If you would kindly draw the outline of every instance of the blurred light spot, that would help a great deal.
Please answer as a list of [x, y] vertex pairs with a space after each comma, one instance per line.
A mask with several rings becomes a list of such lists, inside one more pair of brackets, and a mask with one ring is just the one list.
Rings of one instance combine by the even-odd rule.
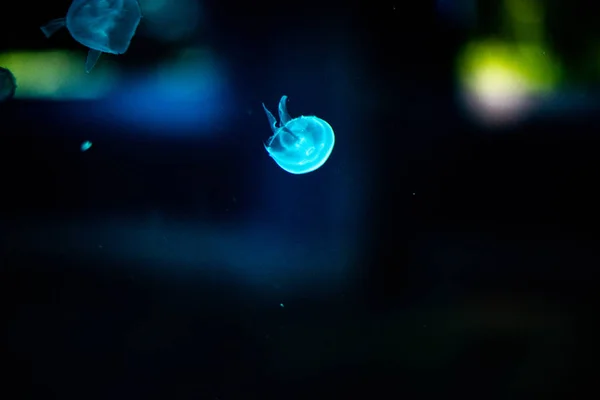
[[114, 94], [99, 113], [112, 115], [109, 122], [133, 124], [146, 130], [190, 130], [195, 131], [199, 128], [211, 127], [216, 123], [222, 125], [225, 121], [227, 91], [225, 75], [221, 66], [211, 58], [207, 52], [191, 49], [182, 53], [179, 59], [159, 67], [156, 71], [146, 74], [142, 77], [135, 77], [124, 83], [120, 90]]
[[20, 51], [0, 54], [0, 64], [12, 71], [18, 82], [19, 87], [14, 98], [63, 99], [93, 99], [103, 96], [110, 90], [116, 81], [114, 70], [105, 66], [100, 66], [97, 71], [95, 69], [93, 76], [85, 73], [84, 64], [85, 54], [57, 50], [40, 52]]
[[201, 20], [202, 11], [198, 0], [139, 0], [140, 6], [144, 17], [141, 29], [140, 34], [152, 37], [155, 39], [166, 41], [175, 41], [182, 40], [190, 36], [196, 32]]
[[483, 122], [498, 123], [513, 121], [526, 115], [535, 105], [540, 96], [549, 95], [555, 87], [560, 75], [560, 69], [547, 50], [535, 45], [511, 45], [500, 42], [489, 41], [469, 44], [458, 58], [458, 71], [461, 90], [468, 110]]
[[83, 152], [88, 150], [92, 147], [92, 143], [90, 141], [86, 141], [82, 143], [80, 148], [81, 148], [82, 153]]
[[284, 308], [284, 304], [282, 303], [280, 303], [280, 307], [283, 308]]

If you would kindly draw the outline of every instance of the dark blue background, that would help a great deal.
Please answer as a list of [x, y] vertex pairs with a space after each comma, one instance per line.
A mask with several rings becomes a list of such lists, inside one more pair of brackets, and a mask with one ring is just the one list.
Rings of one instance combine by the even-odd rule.
[[[595, 115], [532, 120], [494, 135], [469, 124], [458, 111], [453, 96], [452, 56], [464, 34], [441, 24], [427, 2], [401, 5], [402, 15], [390, 13], [391, 5], [314, 1], [276, 4], [222, 1], [205, 3], [211, 20], [209, 42], [233, 67], [233, 86], [240, 105], [256, 108], [265, 101], [273, 110], [280, 95], [290, 95], [290, 111], [325, 114], [338, 135], [333, 155], [320, 171], [300, 177], [283, 173], [267, 156], [261, 143], [269, 134], [264, 114], [239, 111], [218, 134], [178, 137], [167, 131], [145, 135], [144, 130], [107, 128], [99, 117], [87, 126], [64, 118], [64, 104], [15, 100], [0, 108], [1, 217], [0, 262], [3, 317], [2, 340], [3, 398], [165, 398], [172, 399], [337, 398], [386, 396], [428, 399], [441, 394], [501, 398], [530, 395], [557, 399], [580, 388], [590, 335], [588, 330], [595, 270], [598, 266], [598, 119]], [[57, 14], [48, 3], [36, 6], [13, 4], [14, 27], [1, 27], [0, 46], [42, 48], [48, 44], [31, 30]], [[131, 55], [119, 61], [133, 68], [167, 56], [169, 48], [140, 38]], [[202, 257], [218, 246], [223, 227], [241, 234], [223, 244], [227, 257]], [[87, 153], [78, 152], [78, 143], [92, 137], [95, 146]], [[93, 104], [72, 103], [73, 113], [85, 113]], [[324, 56], [331, 59], [329, 70], [317, 67]]]

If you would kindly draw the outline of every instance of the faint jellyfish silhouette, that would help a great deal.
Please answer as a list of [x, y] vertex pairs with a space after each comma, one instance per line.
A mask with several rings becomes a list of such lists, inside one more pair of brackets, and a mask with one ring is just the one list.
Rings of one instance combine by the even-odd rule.
[[77, 41], [90, 49], [85, 64], [86, 72], [90, 72], [95, 65], [102, 53], [121, 54], [126, 52], [142, 17], [140, 8], [137, 0], [74, 0], [68, 10], [66, 17], [52, 20], [40, 28], [48, 38], [61, 28], [66, 26], [72, 37]]
[[14, 76], [10, 70], [0, 67], [0, 102], [11, 99], [15, 95], [16, 89], [16, 81]]
[[279, 116], [280, 120], [279, 127], [273, 114], [262, 104], [274, 134], [264, 144], [266, 150], [279, 166], [284, 170], [293, 174], [302, 174], [311, 172], [319, 168], [327, 161], [334, 147], [335, 139], [332, 127], [325, 121], [315, 116], [302, 116], [292, 119], [288, 113], [286, 106], [287, 96], [283, 95], [279, 104]]
[[84, 152], [88, 150], [92, 147], [92, 143], [89, 141], [85, 141], [81, 144], [80, 149], [83, 153]]

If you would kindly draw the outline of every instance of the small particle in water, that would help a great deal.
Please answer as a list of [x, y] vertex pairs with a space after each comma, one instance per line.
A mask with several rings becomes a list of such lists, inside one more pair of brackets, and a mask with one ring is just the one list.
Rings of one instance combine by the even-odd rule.
[[280, 303], [280, 307], [283, 308], [284, 308], [284, 304], [282, 303]]
[[82, 143], [80, 148], [81, 148], [82, 153], [83, 152], [88, 150], [92, 147], [92, 143], [90, 141], [86, 141]]

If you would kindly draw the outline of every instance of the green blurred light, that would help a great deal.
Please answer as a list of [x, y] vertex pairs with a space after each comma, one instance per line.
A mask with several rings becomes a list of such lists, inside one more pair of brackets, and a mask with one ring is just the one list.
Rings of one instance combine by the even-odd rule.
[[525, 44], [512, 44], [491, 40], [469, 43], [457, 59], [457, 70], [460, 83], [468, 88], [478, 90], [486, 89], [486, 84], [491, 90], [495, 89], [510, 90], [513, 85], [515, 90], [522, 90], [532, 94], [551, 92], [557, 85], [561, 76], [561, 69], [548, 50], [539, 45]]
[[485, 124], [500, 124], [516, 122], [535, 109], [544, 97], [552, 94], [557, 87], [562, 74], [560, 67], [548, 50], [539, 45], [518, 43], [514, 44], [493, 40], [469, 43], [457, 57], [457, 71], [460, 88], [460, 96], [465, 102], [469, 114]]
[[116, 82], [115, 70], [105, 65], [93, 70], [93, 74], [86, 74], [84, 70], [85, 54], [57, 50], [40, 52], [24, 51], [19, 51], [0, 53], [0, 65], [11, 70], [18, 81], [19, 87], [15, 98], [53, 99], [57, 100], [72, 99], [95, 99], [103, 96], [111, 90]]

